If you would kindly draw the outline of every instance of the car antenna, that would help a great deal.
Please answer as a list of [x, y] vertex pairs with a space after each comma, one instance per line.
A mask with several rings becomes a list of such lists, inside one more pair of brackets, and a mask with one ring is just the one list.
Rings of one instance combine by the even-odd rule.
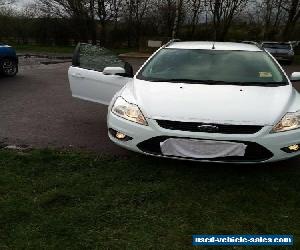
[[215, 48], [215, 40], [213, 43], [212, 49], [214, 50]]

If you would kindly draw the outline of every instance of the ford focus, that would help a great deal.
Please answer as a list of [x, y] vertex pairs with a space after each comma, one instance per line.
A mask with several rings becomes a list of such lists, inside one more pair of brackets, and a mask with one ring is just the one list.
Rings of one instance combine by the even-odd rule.
[[210, 42], [190, 42], [170, 41], [154, 53], [134, 75], [131, 65], [117, 57], [108, 49], [86, 44], [79, 44], [74, 52], [73, 64], [69, 70], [69, 80], [73, 97], [108, 105], [107, 125], [109, 138], [120, 146], [133, 151], [150, 155], [180, 159], [219, 162], [233, 162], [248, 163], [277, 161], [300, 155], [300, 96], [290, 82], [300, 80], [300, 72], [295, 72], [289, 77], [269, 52], [253, 44]]

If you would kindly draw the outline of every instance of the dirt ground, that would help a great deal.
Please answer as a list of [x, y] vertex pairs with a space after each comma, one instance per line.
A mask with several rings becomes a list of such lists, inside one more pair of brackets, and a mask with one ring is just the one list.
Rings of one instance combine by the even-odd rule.
[[[67, 74], [68, 67], [70, 66], [70, 59], [42, 58], [23, 56], [20, 57], [19, 74], [13, 78], [0, 77], [0, 146], [13, 145], [42, 148], [46, 147], [83, 149], [109, 154], [123, 155], [130, 153], [118, 147], [111, 142], [107, 135], [106, 117], [107, 113], [107, 107], [102, 105], [87, 102], [72, 98], [70, 92]], [[144, 61], [140, 59], [130, 61], [136, 70]]]

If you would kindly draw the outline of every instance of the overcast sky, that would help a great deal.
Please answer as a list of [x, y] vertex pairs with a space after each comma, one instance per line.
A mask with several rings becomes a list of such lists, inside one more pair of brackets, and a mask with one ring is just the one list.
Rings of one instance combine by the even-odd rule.
[[34, 0], [16, 0], [15, 5], [19, 7], [23, 6], [25, 4], [30, 3]]

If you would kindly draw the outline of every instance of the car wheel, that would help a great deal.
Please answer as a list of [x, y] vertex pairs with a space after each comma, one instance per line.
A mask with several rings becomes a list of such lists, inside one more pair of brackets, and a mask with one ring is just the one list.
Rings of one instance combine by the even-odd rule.
[[6, 76], [11, 76], [9, 77], [15, 76], [18, 72], [18, 66], [16, 62], [12, 60], [8, 59], [4, 59], [1, 64], [2, 73]]

